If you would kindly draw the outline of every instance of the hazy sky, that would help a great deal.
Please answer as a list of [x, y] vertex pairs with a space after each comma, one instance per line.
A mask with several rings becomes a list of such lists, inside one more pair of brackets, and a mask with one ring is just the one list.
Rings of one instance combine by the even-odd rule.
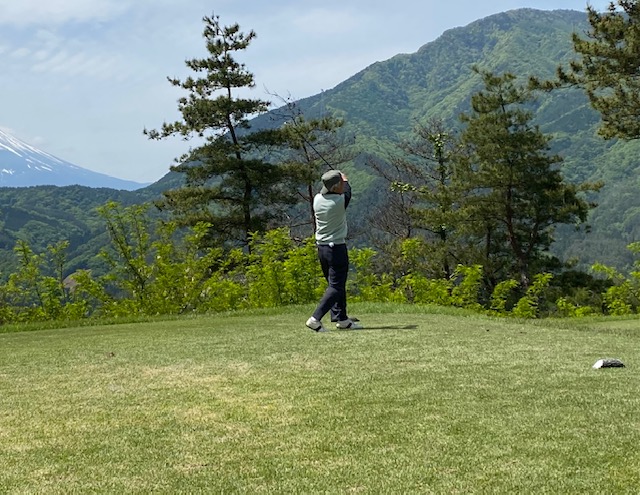
[[[412, 53], [450, 28], [463, 26], [488, 15], [519, 8], [586, 10], [586, 0], [458, 0], [451, 2], [428, 0], [326, 0], [319, 2], [289, 0], [0, 0], [0, 127], [28, 143], [76, 165], [119, 178], [143, 182], [155, 182], [167, 172], [174, 158], [189, 150], [189, 143], [177, 138], [150, 142], [142, 133], [144, 128], [159, 128], [163, 122], [179, 119], [176, 100], [184, 94], [167, 82], [167, 76], [183, 78], [190, 73], [183, 62], [187, 59], [205, 57], [202, 16], [216, 14], [224, 25], [239, 23], [243, 31], [255, 30], [257, 38], [239, 58], [257, 78], [253, 96], [274, 101], [268, 93], [300, 99], [331, 88], [375, 62], [385, 60], [399, 53]], [[592, 0], [590, 4], [602, 11], [610, 2]]]

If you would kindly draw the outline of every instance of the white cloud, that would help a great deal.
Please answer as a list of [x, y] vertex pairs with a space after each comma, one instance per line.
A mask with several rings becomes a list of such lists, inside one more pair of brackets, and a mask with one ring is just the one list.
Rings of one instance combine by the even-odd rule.
[[31, 52], [30, 48], [22, 47], [15, 50], [11, 53], [11, 57], [15, 59], [23, 59], [27, 57]]
[[58, 24], [73, 21], [106, 20], [116, 17], [128, 9], [129, 2], [114, 0], [49, 0], [45, 1], [39, 0], [10, 0], [3, 3], [0, 24], [19, 26], [24, 26], [42, 24]]
[[15, 36], [4, 49], [9, 56], [5, 61], [5, 73], [10, 74], [18, 74], [20, 79], [26, 82], [30, 74], [59, 76], [121, 81], [131, 76], [135, 71], [135, 58], [131, 59], [130, 54], [122, 53], [122, 45], [106, 42], [104, 38], [93, 36], [91, 30], [78, 32], [67, 36], [48, 30], [38, 30], [29, 36]]
[[44, 49], [40, 49], [33, 54], [33, 58], [37, 61], [41, 61], [45, 60], [50, 56], [50, 52], [48, 50]]

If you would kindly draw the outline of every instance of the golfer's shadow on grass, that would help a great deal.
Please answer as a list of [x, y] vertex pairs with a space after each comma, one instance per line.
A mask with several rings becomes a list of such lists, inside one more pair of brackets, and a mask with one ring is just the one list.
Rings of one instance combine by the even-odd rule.
[[409, 325], [394, 325], [372, 326], [367, 325], [363, 328], [355, 329], [351, 328], [343, 329], [338, 330], [340, 331], [351, 331], [358, 332], [372, 330], [413, 330], [418, 328], [418, 325], [413, 324]]

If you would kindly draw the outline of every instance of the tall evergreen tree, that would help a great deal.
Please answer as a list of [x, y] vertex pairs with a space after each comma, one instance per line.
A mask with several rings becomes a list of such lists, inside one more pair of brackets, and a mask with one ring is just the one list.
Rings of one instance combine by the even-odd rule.
[[165, 192], [160, 207], [171, 210], [180, 224], [192, 226], [202, 221], [211, 223], [209, 243], [231, 242], [247, 245], [252, 232], [261, 232], [275, 224], [287, 206], [296, 202], [295, 193], [282, 166], [269, 161], [270, 148], [282, 144], [281, 132], [267, 130], [251, 131], [248, 118], [268, 110], [268, 101], [243, 97], [254, 84], [254, 75], [233, 58], [237, 52], [247, 49], [256, 35], [254, 31], [242, 33], [238, 24], [221, 26], [219, 16], [203, 17], [205, 25], [203, 34], [209, 56], [203, 59], [186, 60], [186, 66], [198, 75], [184, 79], [168, 78], [170, 83], [187, 91], [189, 96], [178, 99], [178, 107], [183, 120], [164, 124], [160, 130], [144, 130], [150, 139], [161, 139], [178, 134], [187, 139], [194, 137], [204, 138], [204, 144], [192, 149], [178, 160], [179, 164], [172, 167], [173, 171], [184, 173], [186, 177], [185, 187]]
[[[605, 138], [636, 139], [640, 137], [640, 3], [636, 0], [618, 0], [611, 2], [605, 12], [599, 13], [591, 6], [587, 7], [588, 21], [591, 27], [586, 33], [586, 38], [575, 32], [572, 37], [574, 51], [581, 58], [571, 63], [568, 69], [560, 67], [558, 71], [559, 84], [575, 84], [584, 88], [594, 109], [600, 113], [603, 121], [598, 132]], [[547, 83], [548, 89], [554, 85]]]
[[472, 96], [472, 112], [461, 117], [467, 125], [461, 139], [473, 149], [466, 176], [468, 190], [467, 203], [470, 220], [476, 228], [475, 236], [483, 240], [485, 251], [485, 267], [494, 272], [494, 282], [509, 277], [516, 277], [524, 288], [528, 287], [533, 274], [544, 268], [545, 255], [553, 240], [553, 229], [556, 224], [577, 224], [586, 220], [590, 205], [579, 197], [579, 191], [594, 189], [591, 184], [572, 185], [565, 183], [559, 168], [562, 157], [549, 154], [549, 138], [531, 123], [532, 113], [525, 107], [533, 101], [534, 94], [526, 86], [517, 84], [515, 76], [507, 73], [500, 76], [475, 68], [475, 72], [482, 77], [485, 88]]

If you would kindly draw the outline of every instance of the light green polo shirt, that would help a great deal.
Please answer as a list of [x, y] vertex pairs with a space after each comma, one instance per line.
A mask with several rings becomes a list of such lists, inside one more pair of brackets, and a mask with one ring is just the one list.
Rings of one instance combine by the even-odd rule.
[[345, 197], [341, 194], [329, 193], [325, 195], [317, 194], [314, 198], [313, 205], [316, 222], [316, 231], [315, 236], [317, 244], [326, 245], [330, 243], [339, 244], [345, 243], [348, 229], [346, 219], [346, 214]]

